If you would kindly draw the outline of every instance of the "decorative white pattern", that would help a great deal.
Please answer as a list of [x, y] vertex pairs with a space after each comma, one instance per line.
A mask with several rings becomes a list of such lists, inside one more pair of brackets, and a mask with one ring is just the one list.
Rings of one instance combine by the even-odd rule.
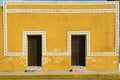
[[119, 55], [119, 1], [116, 5], [116, 10], [118, 11], [115, 11], [115, 16], [116, 14], [115, 18], [116, 22], [115, 20], [115, 55]]
[[[6, 8], [7, 5], [3, 4], [4, 5], [3, 8], [3, 25], [4, 37], [4, 55], [7, 56], [8, 55], [7, 48], [7, 15], [6, 10], [7, 6]], [[18, 54], [17, 52], [16, 54]], [[11, 53], [10, 55], [12, 55]], [[14, 54], [14, 53], [13, 52], [13, 54]]]
[[71, 56], [69, 54], [71, 53], [67, 52], [45, 52], [47, 53], [42, 55], [45, 56]]
[[25, 56], [27, 56], [27, 52], [28, 54], [27, 49], [28, 49], [27, 46], [28, 46], [27, 43], [27, 36], [30, 35], [42, 35], [42, 54], [44, 55], [46, 52], [46, 32], [44, 31], [23, 31], [23, 51], [22, 55]]
[[[23, 41], [23, 50], [22, 54], [21, 52], [7, 52], [7, 46], [8, 48], [7, 43], [7, 14], [10, 13], [40, 13], [38, 14], [43, 13], [67, 13], [65, 14], [72, 13], [82, 13], [80, 14], [85, 13], [115, 13], [115, 27], [116, 25], [115, 30], [115, 52], [91, 52], [90, 54], [90, 40], [89, 42], [90, 38], [90, 32], [85, 33], [87, 32], [86, 31], [82, 33], [83, 32], [78, 32], [79, 34], [83, 34], [87, 35], [87, 56], [118, 56], [119, 52], [119, 2], [117, 1], [101, 2], [80, 2], [74, 1], [76, 2], [72, 1], [70, 3], [69, 1], [51, 2], [50, 1], [48, 2], [44, 1], [46, 2], [4, 2], [3, 11], [3, 19], [4, 35], [4, 55], [7, 56], [16, 56], [25, 55], [26, 51], [24, 40]], [[59, 10], [53, 9], [7, 9], [7, 5], [100, 5], [103, 4], [115, 4], [116, 6], [116, 8], [114, 9], [57, 9]], [[70, 31], [70, 35], [68, 31], [68, 35], [67, 39], [67, 52], [60, 52], [65, 54], [63, 55], [71, 55], [71, 49], [70, 44], [68, 44], [69, 43], [71, 43], [71, 40], [69, 40], [69, 34], [70, 36], [72, 32], [73, 34], [75, 33]], [[51, 54], [49, 55], [52, 55], [55, 53], [51, 52], [50, 52]], [[44, 50], [43, 48], [43, 52], [44, 54], [42, 55], [45, 55]], [[76, 31], [75, 34], [77, 34]], [[55, 54], [58, 55], [60, 54]], [[25, 36], [24, 34], [23, 36]], [[22, 38], [24, 39], [26, 38]], [[50, 54], [46, 54], [48, 55]]]
[[90, 32], [88, 31], [68, 31], [67, 34], [67, 51], [71, 57], [71, 36], [74, 35], [85, 35], [86, 37], [86, 42], [87, 48], [86, 46], [86, 51], [87, 55], [86, 53], [87, 56], [90, 55]]
[[34, 9], [36, 10], [32, 9], [7, 9], [6, 12], [9, 13], [68, 13], [66, 14], [71, 13], [109, 13], [117, 11], [114, 9], [86, 9], [84, 10], [80, 9], [82, 10], [78, 9]]
[[119, 2], [117, 1], [112, 1], [106, 2], [108, 1], [101, 1], [97, 2], [99, 1], [94, 2], [96, 1], [92, 2], [90, 1], [85, 2], [75, 1], [41, 1], [37, 2], [39, 1], [35, 1], [29, 2], [25, 1], [21, 2], [23, 1], [16, 1], [18, 2], [13, 1], [15, 2], [9, 1], [11, 2], [8, 1], [3, 3], [6, 5], [96, 5], [109, 4], [115, 4], [115, 5]]
[[88, 56], [116, 56], [115, 53], [116, 52], [90, 52], [90, 55]]

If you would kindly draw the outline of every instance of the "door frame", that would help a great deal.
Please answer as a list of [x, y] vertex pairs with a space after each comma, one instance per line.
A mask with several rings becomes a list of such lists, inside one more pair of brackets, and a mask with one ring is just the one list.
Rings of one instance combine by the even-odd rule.
[[[21, 55], [26, 56], [26, 65], [27, 67], [30, 67], [28, 66], [28, 40], [27, 38], [29, 35], [41, 35], [42, 36], [42, 56], [45, 55], [46, 52], [46, 32], [45, 31], [23, 31], [23, 43], [24, 45], [23, 45], [23, 51], [24, 53]], [[41, 59], [41, 65], [42, 65], [42, 59]], [[42, 57], [41, 58], [42, 58]]]
[[67, 51], [69, 54], [70, 57], [71, 55], [71, 36], [74, 35], [85, 35], [86, 37], [86, 42], [85, 40], [86, 44], [86, 56], [89, 56], [90, 54], [90, 31], [68, 31], [67, 34]]
[[[71, 47], [72, 38], [71, 40], [72, 35], [85, 35], [85, 47], [86, 45], [85, 50], [85, 59], [87, 59], [87, 56], [91, 55], [90, 54], [90, 31], [68, 31], [67, 34], [67, 51], [69, 54], [69, 56], [72, 56], [71, 51], [72, 45]], [[84, 68], [87, 66], [86, 62], [87, 60], [85, 60], [85, 64], [86, 66]], [[72, 65], [71, 64], [71, 66], [72, 66]], [[79, 67], [79, 66], [78, 65], [78, 67]], [[86, 71], [87, 71], [87, 70], [86, 69]]]

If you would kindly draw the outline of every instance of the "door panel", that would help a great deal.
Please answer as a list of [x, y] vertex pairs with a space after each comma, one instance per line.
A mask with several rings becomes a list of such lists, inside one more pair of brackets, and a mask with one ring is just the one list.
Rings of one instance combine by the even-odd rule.
[[71, 45], [72, 47], [72, 53], [71, 51], [72, 55], [71, 57], [72, 61], [71, 59], [71, 64], [74, 66], [85, 66], [85, 36], [83, 35], [72, 35], [71, 39], [72, 39]]
[[28, 36], [28, 66], [41, 66], [41, 62], [42, 50], [42, 45], [41, 47], [42, 43], [41, 40], [42, 42], [41, 37], [42, 36]]

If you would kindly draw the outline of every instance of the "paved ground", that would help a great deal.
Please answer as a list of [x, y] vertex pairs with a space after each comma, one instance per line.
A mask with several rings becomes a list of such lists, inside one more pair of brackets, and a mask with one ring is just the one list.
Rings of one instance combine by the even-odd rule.
[[0, 75], [0, 80], [49, 80], [47, 79], [52, 80], [120, 80], [120, 73], [116, 72], [84, 72], [80, 73], [72, 72], [1, 72]]

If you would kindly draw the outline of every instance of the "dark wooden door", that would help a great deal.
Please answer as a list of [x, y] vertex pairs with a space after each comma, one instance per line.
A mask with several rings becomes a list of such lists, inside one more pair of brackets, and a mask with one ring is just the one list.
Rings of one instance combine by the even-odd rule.
[[28, 66], [41, 66], [41, 62], [42, 52], [42, 39], [41, 41], [42, 37], [40, 36], [28, 36]]
[[74, 66], [85, 66], [85, 36], [83, 35], [72, 35], [71, 39], [72, 39], [71, 45], [72, 47], [72, 51], [71, 54], [72, 52], [71, 60], [71, 64]]

